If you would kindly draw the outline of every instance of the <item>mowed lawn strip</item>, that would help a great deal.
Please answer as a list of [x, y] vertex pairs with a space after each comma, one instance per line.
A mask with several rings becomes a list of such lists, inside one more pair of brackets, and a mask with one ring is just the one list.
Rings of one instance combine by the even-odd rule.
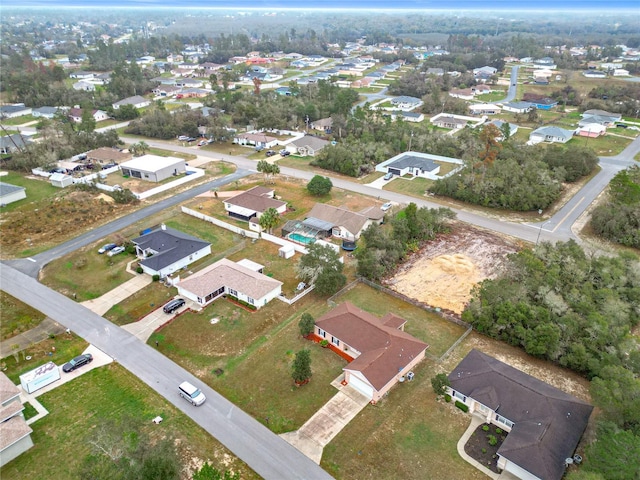
[[176, 293], [176, 288], [170, 288], [159, 282], [153, 282], [135, 293], [107, 311], [104, 317], [117, 325], [125, 325], [139, 320], [154, 310], [168, 302]]
[[439, 357], [445, 353], [465, 331], [463, 327], [446, 320], [435, 313], [429, 312], [361, 283], [334, 299], [337, 304], [349, 301], [358, 307], [380, 318], [389, 313], [393, 313], [407, 320], [405, 327], [406, 332], [425, 342], [429, 345], [427, 352], [432, 355]]
[[1, 314], [0, 329], [0, 339], [4, 340], [34, 328], [42, 322], [45, 318], [44, 314], [15, 298], [3, 291], [0, 291], [0, 310]]
[[[2, 469], [2, 480], [34, 478], [64, 479], [79, 478], [79, 468], [86, 455], [91, 452], [88, 441], [94, 433], [94, 429], [105, 421], [111, 419], [135, 418], [140, 420], [145, 433], [157, 439], [176, 438], [183, 464], [192, 463], [195, 458], [201, 461], [209, 460], [216, 468], [239, 470], [243, 479], [255, 479], [259, 477], [208, 434], [182, 413], [116, 363], [87, 372], [71, 381], [39, 397], [39, 401], [51, 413], [32, 425], [34, 446]], [[163, 422], [156, 426], [150, 420], [158, 415], [163, 416]]]

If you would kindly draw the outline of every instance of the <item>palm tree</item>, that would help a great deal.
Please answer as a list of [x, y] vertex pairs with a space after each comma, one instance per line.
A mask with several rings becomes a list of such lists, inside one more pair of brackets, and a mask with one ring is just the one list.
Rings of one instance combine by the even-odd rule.
[[269, 208], [260, 216], [259, 222], [260, 228], [267, 230], [267, 233], [271, 233], [272, 229], [279, 223], [280, 217], [278, 211], [274, 208]]

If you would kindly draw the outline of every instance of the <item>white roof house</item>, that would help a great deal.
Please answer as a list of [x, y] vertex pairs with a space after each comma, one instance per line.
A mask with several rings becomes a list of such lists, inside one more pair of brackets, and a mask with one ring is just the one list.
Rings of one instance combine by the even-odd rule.
[[258, 268], [263, 266], [247, 260], [243, 260], [237, 263], [227, 259], [222, 259], [217, 262], [195, 273], [189, 277], [179, 282], [177, 286], [179, 294], [203, 306], [207, 305], [223, 295], [228, 295], [254, 306], [258, 310], [281, 293], [282, 282], [262, 274]]
[[185, 160], [174, 157], [162, 157], [155, 155], [147, 154], [133, 159], [120, 165], [123, 174], [128, 176], [154, 182], [159, 182], [173, 175], [177, 175], [186, 172]]

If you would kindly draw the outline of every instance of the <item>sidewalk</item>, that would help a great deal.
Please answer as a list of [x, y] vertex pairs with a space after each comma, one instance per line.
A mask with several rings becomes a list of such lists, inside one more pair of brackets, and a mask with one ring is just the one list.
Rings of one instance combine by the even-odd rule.
[[[471, 422], [468, 428], [457, 443], [457, 449], [460, 456], [466, 461], [483, 473], [494, 480], [498, 480], [500, 478], [500, 474], [493, 472], [472, 458], [465, 452], [464, 447], [467, 442], [476, 429], [482, 424], [486, 422], [480, 416], [471, 414]], [[504, 480], [506, 477], [503, 477]]]
[[37, 326], [30, 330], [0, 342], [0, 358], [4, 358], [10, 355], [21, 351], [27, 348], [31, 345], [46, 339], [51, 334], [56, 335], [62, 333], [66, 330], [64, 326], [47, 317]]
[[117, 304], [151, 283], [153, 281], [151, 276], [144, 274], [139, 274], [132, 270], [132, 264], [138, 261], [134, 260], [127, 265], [127, 271], [135, 276], [128, 281], [99, 297], [95, 299], [85, 301], [80, 303], [102, 317], [112, 306]]

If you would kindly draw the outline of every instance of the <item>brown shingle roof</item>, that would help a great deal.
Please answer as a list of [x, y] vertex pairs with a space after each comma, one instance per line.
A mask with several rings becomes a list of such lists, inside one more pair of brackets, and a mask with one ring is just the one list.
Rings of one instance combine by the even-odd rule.
[[259, 299], [283, 284], [281, 282], [231, 261], [227, 259], [222, 259], [217, 262], [195, 273], [179, 283], [179, 287], [193, 293], [202, 298], [215, 291], [225, 286], [242, 293], [254, 299]]
[[506, 364], [477, 350], [472, 350], [449, 375], [452, 388], [490, 408], [515, 423], [513, 428], [497, 453], [540, 478], [547, 480], [558, 480], [563, 476], [565, 469], [565, 458], [571, 458], [586, 427], [593, 407], [575, 397]]
[[392, 314], [388, 314], [381, 320], [349, 303], [345, 302], [324, 315], [315, 322], [317, 326], [362, 353], [346, 367], [350, 370], [360, 371], [375, 388], [379, 390], [389, 383], [404, 368], [427, 348], [427, 344], [396, 328], [395, 325], [401, 325], [405, 320]]
[[121, 162], [129, 160], [133, 157], [130, 153], [124, 153], [117, 150], [113, 148], [105, 147], [100, 147], [100, 148], [87, 152], [87, 158], [93, 160], [101, 162]]
[[356, 237], [358, 235], [368, 220], [366, 216], [338, 207], [331, 206], [326, 204], [316, 203], [307, 216], [307, 218], [312, 217], [331, 223], [335, 226], [343, 227]]
[[2, 372], [0, 372], [0, 404], [4, 404], [6, 402], [19, 395], [20, 389]]
[[265, 187], [258, 186], [225, 200], [226, 203], [249, 209], [261, 213], [265, 211], [269, 208], [280, 208], [287, 203], [268, 197], [274, 191]]
[[33, 431], [26, 423], [22, 416], [16, 416], [0, 424], [0, 451], [2, 451], [10, 446]]

